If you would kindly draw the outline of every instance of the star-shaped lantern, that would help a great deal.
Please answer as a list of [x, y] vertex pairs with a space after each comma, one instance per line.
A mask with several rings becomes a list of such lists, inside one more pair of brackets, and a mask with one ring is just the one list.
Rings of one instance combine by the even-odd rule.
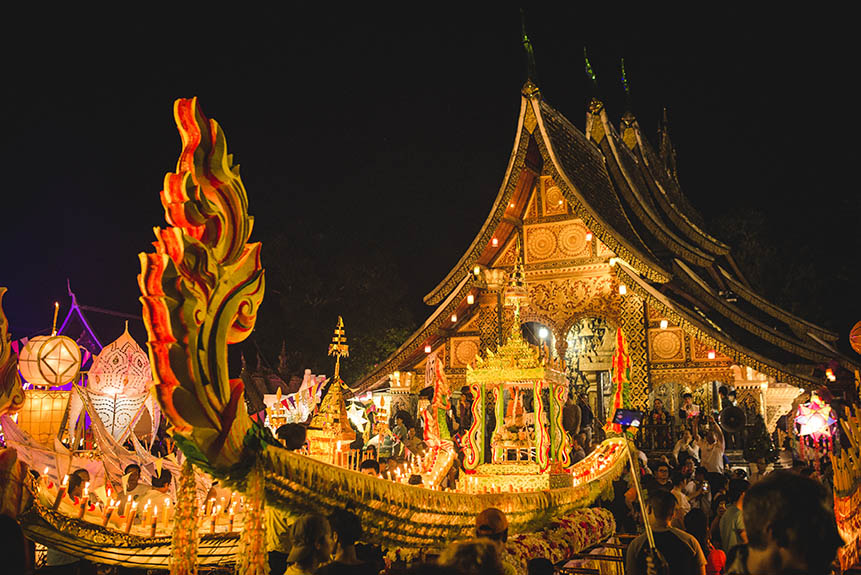
[[359, 403], [352, 402], [347, 410], [347, 414], [350, 420], [356, 427], [360, 433], [364, 433], [365, 429], [365, 425], [369, 423], [369, 422], [365, 416], [365, 410]]
[[815, 439], [831, 436], [831, 427], [836, 421], [831, 407], [820, 398], [816, 393], [812, 393], [810, 400], [806, 403], [799, 406], [796, 413], [795, 422], [799, 429], [798, 434], [801, 436], [811, 436]]

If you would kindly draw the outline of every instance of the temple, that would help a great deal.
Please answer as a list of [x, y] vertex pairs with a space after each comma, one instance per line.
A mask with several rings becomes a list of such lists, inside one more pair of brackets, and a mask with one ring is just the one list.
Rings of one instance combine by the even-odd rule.
[[516, 315], [504, 302], [510, 274], [519, 258], [523, 258], [526, 296], [519, 318], [524, 335], [531, 343], [549, 347], [554, 358], [563, 358], [599, 417], [606, 415], [613, 390], [609, 383], [614, 330], [621, 326], [629, 342], [632, 365], [627, 405], [644, 409], [657, 398], [671, 414], [676, 412], [685, 393], [692, 393], [695, 403], [712, 412], [720, 409], [718, 394], [722, 385], [736, 394], [738, 406], [749, 415], [761, 414], [772, 431], [779, 417], [788, 412], [803, 387], [823, 384], [826, 365], [857, 369], [834, 345], [839, 336], [775, 306], [754, 291], [734, 261], [730, 247], [706, 232], [703, 218], [684, 196], [677, 175], [674, 150], [665, 116], [657, 149], [649, 143], [632, 112], [626, 112], [617, 126], [612, 123], [602, 102], [593, 98], [588, 107], [584, 129], [579, 129], [549, 104], [531, 80], [522, 88], [520, 113], [509, 163], [486, 220], [455, 266], [423, 299], [436, 310], [394, 353], [352, 387], [356, 394], [390, 385], [391, 380], [410, 381], [414, 395], [431, 383], [424, 381], [426, 358], [432, 354], [442, 359], [452, 391], [467, 384], [468, 369], [480, 354], [495, 350], [504, 342]]

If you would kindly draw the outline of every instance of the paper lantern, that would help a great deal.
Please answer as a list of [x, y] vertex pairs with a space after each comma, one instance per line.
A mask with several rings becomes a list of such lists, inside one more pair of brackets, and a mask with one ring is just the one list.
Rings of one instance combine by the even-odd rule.
[[857, 353], [861, 354], [861, 321], [858, 321], [853, 327], [850, 332], [849, 338], [852, 349]]
[[19, 354], [19, 369], [22, 375], [30, 384], [40, 386], [62, 386], [75, 379], [78, 374], [81, 363], [81, 356], [80, 349], [76, 342], [66, 336], [38, 336], [31, 339]]

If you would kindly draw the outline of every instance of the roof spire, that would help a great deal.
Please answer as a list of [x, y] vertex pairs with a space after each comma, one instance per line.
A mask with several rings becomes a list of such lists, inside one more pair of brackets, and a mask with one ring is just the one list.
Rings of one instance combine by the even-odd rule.
[[626, 105], [627, 111], [632, 111], [632, 99], [629, 85], [626, 72], [624, 56], [623, 58], [622, 56], [620, 65], [621, 67], [621, 83], [625, 93], [626, 101]]
[[583, 52], [584, 54], [585, 72], [587, 79], [591, 81], [593, 90], [593, 97], [597, 97], [597, 91], [598, 87], [597, 82], [597, 78], [593, 70], [590, 60], [589, 60], [586, 46], [584, 46]]
[[525, 13], [521, 7], [522, 45], [526, 54], [527, 60], [527, 79], [523, 87], [522, 92], [526, 95], [538, 94], [536, 66], [534, 51], [526, 30]]

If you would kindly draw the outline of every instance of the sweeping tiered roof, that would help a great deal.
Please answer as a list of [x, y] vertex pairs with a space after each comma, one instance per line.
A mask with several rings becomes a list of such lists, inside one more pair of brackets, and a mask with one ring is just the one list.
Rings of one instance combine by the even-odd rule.
[[[580, 130], [544, 100], [537, 86], [529, 81], [523, 86], [520, 113], [513, 149], [500, 189], [484, 225], [456, 265], [424, 299], [428, 305], [438, 305], [432, 316], [393, 354], [357, 384], [358, 391], [376, 386], [391, 372], [419, 363], [425, 345], [433, 346], [470, 319], [472, 310], [463, 302], [468, 291], [484, 285], [471, 271], [476, 265], [491, 267], [517, 228], [521, 226], [531, 192], [539, 175], [550, 175], [575, 215], [617, 256], [613, 261], [620, 279], [662, 315], [733, 360], [790, 384], [820, 383], [814, 376], [814, 367], [833, 360], [847, 367], [852, 363], [835, 349], [837, 334], [806, 321], [774, 305], [754, 292], [734, 262], [730, 247], [704, 231], [703, 219], [686, 198], [677, 179], [674, 153], [665, 120], [661, 132], [660, 151], [654, 149], [642, 133], [636, 117], [627, 111], [617, 129], [610, 121], [602, 101], [593, 99], [588, 108], [584, 132]], [[452, 313], [461, 319], [453, 325], [450, 321]]]

